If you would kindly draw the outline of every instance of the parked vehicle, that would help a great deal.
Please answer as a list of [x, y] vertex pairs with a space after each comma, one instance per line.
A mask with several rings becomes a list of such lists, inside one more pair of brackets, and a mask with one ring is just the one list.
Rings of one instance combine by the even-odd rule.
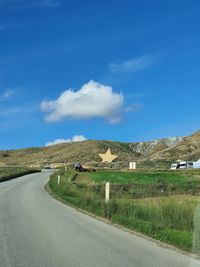
[[181, 161], [177, 163], [174, 163], [172, 164], [170, 169], [172, 170], [181, 169], [189, 169], [196, 168], [200, 168], [200, 160], [196, 161], [198, 162], [185, 161]]
[[51, 169], [51, 165], [47, 163], [41, 168], [46, 170]]
[[200, 168], [200, 158], [197, 162], [193, 162], [193, 168], [195, 169]]
[[74, 165], [74, 169], [77, 171], [82, 172], [83, 170], [83, 168], [81, 164], [79, 163], [75, 163]]
[[96, 169], [92, 168], [94, 167], [87, 166], [83, 166], [79, 163], [75, 163], [74, 165], [74, 169], [79, 172], [96, 172]]

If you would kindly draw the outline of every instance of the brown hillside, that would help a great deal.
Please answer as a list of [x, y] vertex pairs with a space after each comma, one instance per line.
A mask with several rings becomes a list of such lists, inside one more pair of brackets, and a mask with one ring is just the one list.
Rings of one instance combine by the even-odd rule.
[[47, 147], [33, 148], [29, 148], [25, 149], [0, 151], [0, 166], [20, 165], [40, 167], [47, 163], [64, 164], [78, 162], [84, 163], [95, 162], [100, 162], [101, 158], [97, 155], [100, 153], [105, 153], [110, 146], [112, 153], [119, 156], [115, 161], [121, 162], [138, 161], [136, 162], [159, 161], [173, 161], [178, 159], [189, 160], [196, 160], [200, 158], [200, 130], [194, 134], [188, 137], [166, 138], [158, 140], [143, 142], [128, 143], [107, 141], [90, 141], [66, 143]]
[[129, 148], [128, 144], [124, 143], [107, 141], [83, 141], [85, 142], [80, 142], [66, 143], [47, 147], [39, 148], [31, 148], [18, 150], [4, 151], [0, 151], [0, 163], [10, 165], [41, 166], [47, 163], [67, 163], [80, 162], [84, 163], [91, 162], [100, 162], [101, 158], [97, 155], [100, 153], [105, 153], [109, 147], [110, 147], [113, 154], [119, 155], [118, 160], [122, 161], [126, 160], [127, 161], [137, 160], [140, 156], [140, 154], [133, 151]]
[[157, 152], [152, 154], [150, 158], [148, 159], [153, 160], [161, 159], [170, 160], [176, 160], [180, 159], [185, 160], [198, 160], [200, 157], [200, 130], [192, 135], [187, 137], [185, 137], [178, 143], [173, 146]]

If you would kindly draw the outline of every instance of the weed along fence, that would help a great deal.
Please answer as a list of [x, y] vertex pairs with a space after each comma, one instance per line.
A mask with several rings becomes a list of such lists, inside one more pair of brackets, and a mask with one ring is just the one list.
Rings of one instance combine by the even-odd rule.
[[[94, 173], [77, 173], [73, 170], [62, 170], [58, 173], [54, 173], [51, 177], [49, 185], [54, 195], [66, 203], [108, 219], [114, 222], [152, 237], [171, 244], [188, 251], [192, 251], [193, 237], [193, 233], [195, 225], [194, 220], [194, 215], [200, 199], [200, 170], [196, 171], [175, 171], [138, 171], [130, 172], [108, 171], [101, 171]], [[198, 238], [195, 246], [200, 248], [200, 241]]]

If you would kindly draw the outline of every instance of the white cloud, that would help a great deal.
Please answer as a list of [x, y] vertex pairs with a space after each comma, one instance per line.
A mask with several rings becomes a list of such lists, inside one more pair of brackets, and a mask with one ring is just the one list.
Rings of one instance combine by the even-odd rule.
[[125, 107], [124, 111], [127, 112], [135, 112], [141, 109], [142, 107], [143, 109], [143, 104], [139, 103], [135, 104], [133, 104], [129, 106]]
[[48, 142], [44, 145], [46, 146], [50, 146], [63, 143], [78, 142], [86, 141], [88, 139], [86, 138], [82, 135], [76, 135], [71, 138], [67, 139], [57, 139], [53, 141]]
[[61, 94], [59, 98], [53, 101], [43, 101], [41, 104], [41, 109], [47, 113], [45, 120], [49, 122], [55, 122], [67, 118], [87, 119], [92, 118], [99, 117], [107, 119], [111, 123], [118, 123], [123, 115], [124, 109], [124, 99], [122, 93], [117, 93], [113, 91], [112, 87], [101, 84], [97, 82], [91, 80], [91, 81], [83, 85], [80, 90], [76, 91], [69, 89], [65, 91]]
[[0, 100], [4, 100], [12, 98], [15, 94], [16, 96], [17, 91], [18, 90], [14, 88], [12, 89], [6, 89], [0, 96]]
[[113, 74], [125, 73], [134, 72], [142, 70], [150, 67], [154, 64], [154, 60], [153, 60], [152, 56], [143, 56], [141, 57], [125, 61], [117, 64], [115, 63], [110, 63], [109, 68], [110, 72], [115, 73]]
[[22, 112], [22, 109], [17, 107], [15, 108], [5, 109], [1, 110], [0, 108], [0, 116], [6, 116], [16, 114]]
[[35, 107], [32, 103], [28, 103], [25, 105], [13, 107], [7, 107], [7, 108], [5, 107], [1, 108], [0, 106], [0, 116], [4, 116], [5, 117], [11, 115], [13, 116], [14, 114], [23, 115], [23, 114], [26, 115], [37, 112], [38, 110], [39, 112], [39, 108], [36, 104]]

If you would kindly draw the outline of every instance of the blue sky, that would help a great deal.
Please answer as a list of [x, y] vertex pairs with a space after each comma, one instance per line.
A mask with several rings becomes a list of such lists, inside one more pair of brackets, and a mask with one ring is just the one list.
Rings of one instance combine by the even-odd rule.
[[171, 136], [187, 135], [200, 129], [199, 109], [200, 89], [200, 2], [196, 0], [145, 0], [103, 1], [76, 0], [72, 1], [56, 0], [0, 0], [0, 149], [11, 149], [35, 146], [42, 146], [57, 139], [61, 139], [66, 142], [86, 139], [97, 139], [125, 141], [139, 141]]

